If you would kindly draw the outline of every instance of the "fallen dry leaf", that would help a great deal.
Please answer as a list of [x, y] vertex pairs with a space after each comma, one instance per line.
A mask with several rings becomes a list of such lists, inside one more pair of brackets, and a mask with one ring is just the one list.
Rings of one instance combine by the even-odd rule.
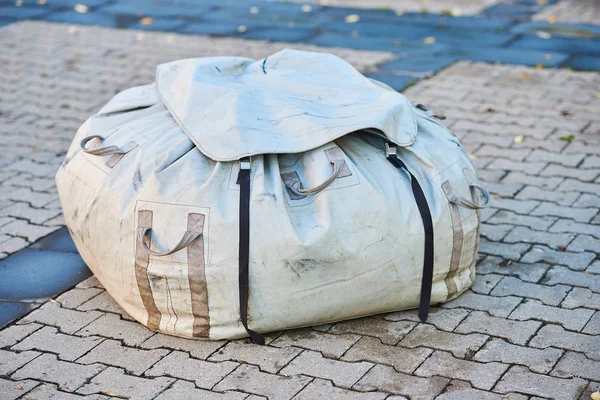
[[24, 390], [23, 387], [17, 384], [16, 386], [18, 390]]
[[61, 303], [54, 299], [50, 299], [49, 301], [56, 304], [61, 304]]
[[360, 16], [356, 14], [352, 14], [345, 17], [345, 21], [348, 23], [354, 23], [359, 21], [360, 20]]
[[598, 391], [593, 393], [592, 393], [590, 397], [591, 397], [592, 400], [600, 400], [600, 391]]
[[513, 142], [517, 144], [522, 143], [524, 139], [524, 136], [523, 135], [519, 135], [514, 137]]

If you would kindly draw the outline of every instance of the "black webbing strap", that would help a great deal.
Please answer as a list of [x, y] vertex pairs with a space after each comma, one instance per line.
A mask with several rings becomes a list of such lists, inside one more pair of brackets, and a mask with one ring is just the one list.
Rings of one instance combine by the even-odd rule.
[[420, 213], [424, 228], [425, 237], [424, 252], [423, 274], [421, 286], [421, 292], [419, 310], [418, 314], [421, 321], [425, 322], [427, 318], [430, 306], [434, 261], [434, 234], [432, 218], [426, 198], [422, 189], [417, 179], [409, 170], [401, 159], [395, 154], [390, 154], [386, 157], [396, 168], [405, 170], [410, 175], [412, 191]]
[[248, 328], [247, 316], [249, 293], [249, 237], [250, 187], [250, 168], [246, 169], [240, 168], [237, 181], [240, 187], [239, 224], [239, 288], [240, 310], [240, 315], [242, 323], [250, 338], [253, 342], [262, 345], [266, 344], [263, 336]]

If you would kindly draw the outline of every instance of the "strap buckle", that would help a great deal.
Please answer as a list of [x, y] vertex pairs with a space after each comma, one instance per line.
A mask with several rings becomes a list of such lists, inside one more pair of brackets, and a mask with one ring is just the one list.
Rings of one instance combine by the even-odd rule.
[[398, 156], [397, 147], [395, 146], [390, 146], [389, 143], [386, 143], [385, 146], [385, 152], [386, 158], [389, 158], [391, 155]]
[[239, 160], [240, 166], [240, 170], [250, 170], [251, 168], [251, 162], [250, 157], [245, 157]]

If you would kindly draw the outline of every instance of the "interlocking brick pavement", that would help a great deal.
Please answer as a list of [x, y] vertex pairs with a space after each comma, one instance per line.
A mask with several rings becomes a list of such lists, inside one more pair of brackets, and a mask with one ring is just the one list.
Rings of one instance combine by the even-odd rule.
[[[127, 318], [94, 277], [0, 331], [0, 392], [4, 398], [102, 398], [113, 396], [141, 399], [217, 398], [230, 399], [311, 399], [316, 398], [355, 399], [586, 399], [600, 387], [600, 260], [600, 166], [598, 153], [600, 148], [600, 75], [592, 73], [460, 62], [406, 90], [407, 98], [443, 111], [449, 118], [447, 122], [464, 144], [493, 195], [492, 207], [483, 214], [481, 252], [475, 289], [442, 307], [435, 307], [427, 324], [420, 323], [412, 310], [269, 335], [268, 347], [255, 346], [245, 341], [195, 342], [154, 333]], [[262, 57], [285, 45], [237, 39], [221, 39], [28, 22], [4, 27], [0, 32], [1, 61], [0, 140], [9, 149], [2, 153], [0, 172], [0, 213], [0, 229], [17, 221], [27, 221], [2, 232], [0, 252], [12, 253], [19, 244], [6, 245], [10, 240], [29, 245], [29, 226], [52, 229], [60, 224], [52, 176], [79, 123], [120, 89], [152, 81], [155, 64], [183, 57], [229, 54]], [[389, 53], [334, 50], [364, 71], [392, 58]]]

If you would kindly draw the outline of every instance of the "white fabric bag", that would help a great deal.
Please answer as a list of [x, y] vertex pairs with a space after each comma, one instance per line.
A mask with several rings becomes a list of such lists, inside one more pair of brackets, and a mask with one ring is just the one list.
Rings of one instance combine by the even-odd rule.
[[420, 108], [412, 107], [405, 97], [380, 83], [365, 78], [345, 61], [328, 54], [284, 50], [260, 61], [234, 57], [187, 59], [158, 66], [156, 84], [132, 88], [119, 94], [81, 126], [56, 177], [65, 220], [81, 256], [115, 300], [134, 318], [155, 331], [198, 339], [227, 339], [247, 336], [260, 343], [260, 333], [318, 324], [420, 306], [420, 317], [425, 320], [429, 304], [449, 301], [474, 284], [480, 220], [478, 210], [486, 205], [490, 195], [477, 184], [477, 172], [454, 135]]

